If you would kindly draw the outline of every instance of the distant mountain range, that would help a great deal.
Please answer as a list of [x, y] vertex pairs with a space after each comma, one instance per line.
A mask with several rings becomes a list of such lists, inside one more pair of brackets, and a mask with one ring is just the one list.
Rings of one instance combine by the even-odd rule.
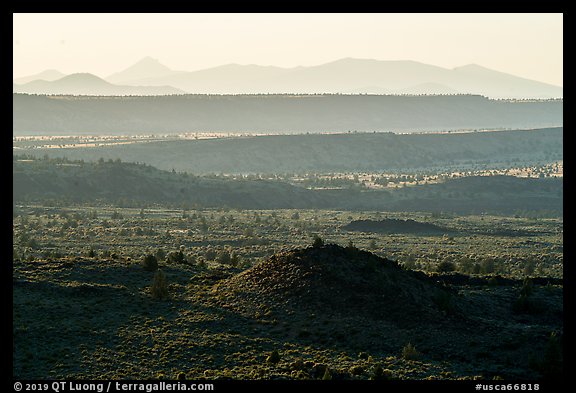
[[64, 77], [67, 75], [55, 70], [47, 70], [40, 73], [25, 77], [14, 79], [12, 83], [19, 85], [26, 84], [33, 81], [40, 80], [49, 81], [53, 81]]
[[75, 74], [64, 77], [59, 71], [51, 70], [35, 75], [14, 80], [13, 92], [43, 94], [133, 95], [194, 94], [214, 94], [297, 93], [390, 94], [470, 94], [481, 95], [491, 98], [562, 98], [564, 88], [492, 70], [475, 64], [449, 69], [412, 61], [387, 61], [347, 58], [316, 66], [288, 68], [269, 66], [229, 64], [197, 71], [175, 71], [148, 56], [126, 69], [102, 79], [90, 74]]
[[[160, 95], [183, 94], [183, 91], [170, 86], [130, 86], [116, 85], [108, 82], [92, 74], [86, 73], [70, 74], [63, 77], [52, 81], [39, 79], [28, 82], [20, 85], [13, 83], [13, 92], [35, 94], [58, 95], [84, 95], [107, 96], [121, 96], [134, 95], [139, 96]], [[29, 78], [21, 78], [25, 80]]]

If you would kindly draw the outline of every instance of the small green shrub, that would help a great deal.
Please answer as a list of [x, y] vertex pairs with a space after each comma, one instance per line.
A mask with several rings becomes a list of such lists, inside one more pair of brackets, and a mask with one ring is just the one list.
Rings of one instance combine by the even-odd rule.
[[481, 261], [480, 266], [481, 273], [486, 274], [491, 274], [496, 272], [496, 264], [494, 260], [490, 258], [486, 258]]
[[452, 272], [456, 270], [456, 267], [454, 263], [449, 261], [442, 261], [437, 265], [436, 270], [439, 273], [445, 273]]
[[544, 377], [548, 379], [554, 379], [561, 378], [563, 371], [563, 347], [562, 343], [563, 339], [562, 334], [558, 335], [556, 332], [552, 332], [546, 346], [543, 358], [543, 366], [541, 371]]
[[152, 298], [162, 300], [168, 299], [169, 295], [168, 288], [166, 277], [164, 273], [160, 268], [155, 273], [151, 289]]
[[182, 264], [186, 262], [186, 259], [182, 249], [178, 251], [173, 251], [168, 254], [166, 258], [167, 262], [177, 264]]
[[549, 337], [544, 349], [544, 353], [537, 357], [530, 359], [530, 367], [541, 374], [545, 380], [561, 380], [563, 376], [563, 339], [562, 334], [557, 334], [556, 332], [552, 332]]
[[164, 260], [166, 257], [166, 253], [163, 248], [158, 248], [155, 253], [155, 257], [158, 258], [156, 259], [161, 261]]
[[214, 249], [210, 248], [205, 251], [204, 257], [206, 261], [211, 261], [215, 260], [217, 256], [217, 252]]
[[158, 262], [157, 258], [153, 255], [152, 254], [149, 254], [145, 255], [142, 261], [142, 266], [144, 270], [149, 271], [156, 271], [158, 268]]
[[349, 371], [351, 375], [358, 376], [363, 374], [364, 373], [364, 369], [362, 366], [358, 365], [355, 365], [351, 367]]
[[417, 360], [421, 357], [421, 353], [410, 343], [408, 343], [402, 350], [402, 358], [406, 360]]
[[277, 350], [273, 350], [270, 355], [266, 358], [266, 362], [270, 364], [275, 364], [279, 362], [280, 360], [280, 356], [278, 351]]
[[532, 299], [533, 288], [533, 284], [532, 280], [528, 278], [524, 280], [523, 285], [520, 290], [519, 296], [512, 305], [512, 309], [515, 313], [522, 314], [533, 314], [542, 311], [542, 306]]
[[315, 248], [319, 248], [323, 246], [324, 245], [324, 241], [319, 235], [315, 234], [313, 238], [313, 242], [312, 246]]
[[241, 260], [237, 253], [233, 251], [230, 254], [230, 263], [229, 261], [230, 266], [235, 267], [236, 267], [240, 264]]
[[216, 258], [216, 261], [221, 264], [229, 265], [231, 261], [231, 256], [229, 251], [227, 250], [221, 250], [218, 254]]
[[531, 279], [527, 278], [523, 281], [523, 284], [520, 291], [520, 296], [526, 296], [526, 297], [530, 296], [533, 292], [534, 289], [533, 282]]
[[380, 363], [378, 363], [372, 368], [370, 378], [372, 380], [387, 380], [391, 378], [391, 371], [388, 369], [383, 369]]
[[378, 247], [378, 246], [375, 240], [373, 239], [371, 239], [368, 244], [368, 249], [372, 250], [376, 250]]
[[206, 261], [203, 257], [200, 257], [196, 259], [196, 266], [201, 269], [207, 269], [208, 267], [208, 265]]

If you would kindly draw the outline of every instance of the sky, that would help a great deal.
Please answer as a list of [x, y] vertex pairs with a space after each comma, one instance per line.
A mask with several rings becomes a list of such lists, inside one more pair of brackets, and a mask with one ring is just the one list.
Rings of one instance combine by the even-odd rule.
[[124, 69], [145, 57], [152, 57], [174, 70], [193, 71], [231, 63], [267, 65], [289, 67], [317, 65], [348, 57], [382, 60], [411, 60], [451, 69], [468, 64], [476, 64], [499, 71], [563, 87], [563, 15], [558, 13], [536, 14], [527, 13], [483, 14], [446, 14], [330, 13], [266, 13], [160, 14], [38, 13], [13, 14], [13, 78], [32, 75], [48, 69], [55, 69], [64, 73], [89, 72], [104, 78]]

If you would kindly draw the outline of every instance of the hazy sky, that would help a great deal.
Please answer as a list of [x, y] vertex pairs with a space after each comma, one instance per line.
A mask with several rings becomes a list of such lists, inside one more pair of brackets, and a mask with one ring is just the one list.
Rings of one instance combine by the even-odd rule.
[[56, 69], [64, 73], [89, 72], [104, 77], [128, 67], [145, 56], [153, 57], [172, 69], [191, 71], [231, 63], [269, 65], [287, 67], [316, 65], [347, 57], [387, 60], [412, 60], [448, 68], [474, 63], [500, 71], [561, 86], [563, 82], [563, 14], [396, 14], [330, 13], [224, 14], [13, 14], [13, 77], [27, 76], [48, 69]]

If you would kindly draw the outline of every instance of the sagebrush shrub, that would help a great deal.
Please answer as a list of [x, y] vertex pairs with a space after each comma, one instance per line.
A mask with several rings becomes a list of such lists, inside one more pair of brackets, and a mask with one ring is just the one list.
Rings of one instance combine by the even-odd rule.
[[151, 293], [153, 298], [161, 300], [165, 300], [169, 297], [168, 286], [165, 274], [160, 268], [155, 273], [151, 289]]
[[415, 360], [419, 359], [421, 355], [419, 351], [410, 343], [409, 343], [403, 348], [402, 353], [402, 358], [406, 360]]
[[315, 248], [319, 248], [323, 246], [324, 245], [324, 241], [320, 236], [316, 234], [313, 238], [313, 247]]
[[144, 270], [151, 271], [156, 271], [158, 268], [158, 262], [157, 258], [153, 255], [152, 254], [149, 254], [145, 255], [142, 262], [142, 266]]
[[437, 265], [436, 270], [439, 273], [445, 273], [452, 272], [456, 270], [456, 267], [454, 263], [450, 261], [442, 261]]
[[266, 362], [269, 363], [274, 364], [279, 362], [280, 360], [280, 356], [278, 351], [277, 350], [273, 350], [270, 355], [266, 358]]

